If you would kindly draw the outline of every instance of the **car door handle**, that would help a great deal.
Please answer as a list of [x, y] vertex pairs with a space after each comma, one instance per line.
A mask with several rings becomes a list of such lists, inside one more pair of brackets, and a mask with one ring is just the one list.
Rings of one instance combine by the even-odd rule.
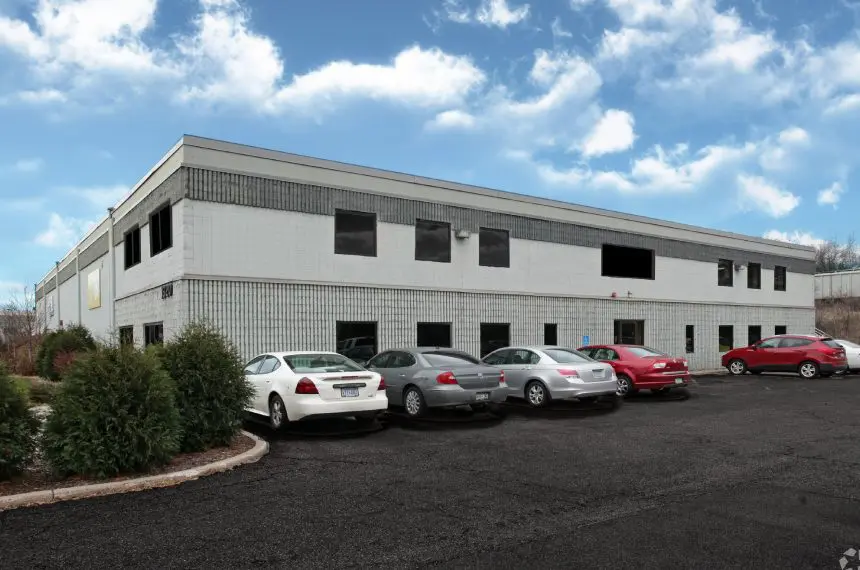
[[400, 377], [406, 378], [406, 374], [405, 373], [401, 373], [397, 375]]

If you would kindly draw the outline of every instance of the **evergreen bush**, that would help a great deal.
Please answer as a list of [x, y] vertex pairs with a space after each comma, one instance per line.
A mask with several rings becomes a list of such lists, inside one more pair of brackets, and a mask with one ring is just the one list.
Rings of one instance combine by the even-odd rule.
[[41, 422], [30, 412], [26, 395], [7, 373], [5, 367], [0, 363], [0, 480], [5, 480], [19, 473], [31, 458], [36, 448], [38, 432]]

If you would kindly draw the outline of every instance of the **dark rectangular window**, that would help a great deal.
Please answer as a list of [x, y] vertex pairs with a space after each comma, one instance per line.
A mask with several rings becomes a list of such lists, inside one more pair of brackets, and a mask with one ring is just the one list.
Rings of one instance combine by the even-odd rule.
[[479, 265], [489, 267], [510, 267], [509, 231], [503, 230], [484, 228], [479, 228]]
[[685, 330], [685, 353], [695, 353], [694, 325], [686, 325]]
[[144, 324], [144, 343], [146, 347], [152, 344], [163, 344], [163, 323], [160, 322], [156, 323]]
[[640, 345], [644, 345], [644, 320], [614, 320], [614, 344]]
[[752, 345], [761, 340], [762, 336], [762, 327], [759, 325], [749, 325], [748, 328], [748, 345]]
[[451, 259], [451, 228], [449, 223], [422, 220], [416, 220], [415, 247], [415, 260], [450, 263]]
[[417, 345], [420, 347], [443, 347], [452, 348], [451, 329], [451, 323], [441, 323], [419, 322], [417, 325]]
[[124, 244], [124, 268], [127, 269], [141, 263], [141, 237], [139, 228], [134, 228], [125, 235]]
[[362, 365], [372, 358], [377, 353], [378, 347], [377, 322], [369, 321], [336, 321], [336, 351], [342, 355]]
[[655, 280], [655, 251], [648, 249], [607, 244], [603, 244], [601, 254], [601, 275], [607, 277], [641, 279]]
[[544, 345], [558, 345], [558, 340], [557, 331], [558, 327], [556, 323], [545, 323], [544, 326]]
[[335, 214], [335, 254], [376, 257], [377, 253], [376, 214], [362, 212], [337, 210]]
[[133, 326], [125, 326], [119, 328], [119, 337], [120, 345], [125, 346], [132, 346], [134, 342]]
[[718, 260], [718, 285], [722, 286], [733, 287], [733, 260], [723, 259]]
[[777, 335], [783, 335], [787, 334], [787, 326], [783, 325], [776, 325], [774, 328], [774, 334]]
[[779, 291], [786, 291], [787, 279], [787, 274], [786, 267], [782, 266], [775, 266], [774, 271], [774, 290]]
[[480, 332], [481, 358], [498, 349], [506, 347], [510, 345], [510, 324], [504, 323], [480, 323]]
[[761, 289], [761, 264], [755, 263], [749, 263], [747, 273], [747, 284], [748, 288], [753, 289]]
[[733, 349], [733, 326], [729, 325], [720, 325], [718, 329], [719, 345], [719, 352], [726, 352]]
[[150, 234], [151, 256], [154, 256], [172, 247], [172, 217], [170, 204], [167, 204], [150, 216]]

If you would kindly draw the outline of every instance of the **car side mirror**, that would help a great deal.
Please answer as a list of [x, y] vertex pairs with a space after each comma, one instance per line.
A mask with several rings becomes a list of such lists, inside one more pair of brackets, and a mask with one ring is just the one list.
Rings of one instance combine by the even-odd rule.
[[750, 349], [755, 350], [759, 349], [757, 344], [752, 344], [751, 346], [750, 344]]

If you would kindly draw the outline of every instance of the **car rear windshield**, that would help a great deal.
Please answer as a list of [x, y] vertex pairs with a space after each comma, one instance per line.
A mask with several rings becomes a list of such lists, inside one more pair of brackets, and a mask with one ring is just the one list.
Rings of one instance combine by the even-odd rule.
[[574, 350], [562, 349], [547, 349], [543, 351], [557, 363], [563, 364], [584, 363], [594, 361], [583, 353]]
[[661, 357], [666, 356], [666, 354], [646, 347], [627, 347], [626, 350], [635, 356], [640, 357]]
[[431, 366], [438, 367], [445, 367], [471, 365], [477, 365], [481, 364], [478, 360], [466, 354], [447, 352], [428, 352], [423, 354], [424, 357]]
[[821, 342], [826, 346], [830, 348], [843, 348], [840, 344], [835, 341], [831, 339], [822, 339]]
[[284, 356], [284, 360], [291, 369], [297, 373], [355, 372], [365, 370], [348, 358], [335, 354], [297, 354], [295, 355]]

